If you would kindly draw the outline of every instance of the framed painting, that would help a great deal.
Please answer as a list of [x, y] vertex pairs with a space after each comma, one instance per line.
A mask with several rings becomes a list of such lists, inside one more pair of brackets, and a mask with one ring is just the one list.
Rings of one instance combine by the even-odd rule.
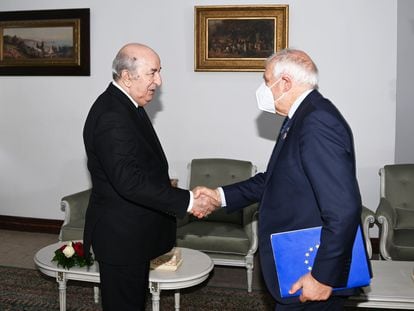
[[60, 75], [64, 76], [71, 75], [90, 76], [90, 9], [64, 9], [62, 10], [20, 11], [0, 12], [0, 75], [24, 75], [31, 76]]
[[195, 6], [195, 71], [264, 71], [264, 60], [275, 52], [288, 47], [288, 5], [262, 5], [258, 6], [243, 5], [239, 6]]

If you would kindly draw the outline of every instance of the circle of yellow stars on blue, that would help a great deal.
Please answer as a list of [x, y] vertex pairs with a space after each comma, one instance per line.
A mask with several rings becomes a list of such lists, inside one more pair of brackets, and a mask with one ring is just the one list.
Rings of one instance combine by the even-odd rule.
[[312, 269], [312, 264], [316, 255], [316, 251], [317, 251], [320, 245], [321, 244], [317, 244], [314, 246], [312, 246], [308, 248], [304, 255], [305, 257], [304, 262], [306, 269], [310, 272]]

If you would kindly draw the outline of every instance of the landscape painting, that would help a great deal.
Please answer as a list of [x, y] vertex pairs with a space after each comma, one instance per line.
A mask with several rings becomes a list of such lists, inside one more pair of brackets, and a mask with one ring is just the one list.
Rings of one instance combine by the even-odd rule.
[[16, 60], [32, 62], [49, 60], [53, 62], [56, 61], [69, 61], [74, 58], [74, 32], [72, 27], [29, 27], [25, 28], [5, 28], [3, 31], [3, 60], [5, 61], [9, 60], [14, 61]]
[[64, 9], [62, 10], [22, 11], [0, 12], [0, 75], [90, 75], [90, 36], [89, 32], [90, 22], [90, 9]]

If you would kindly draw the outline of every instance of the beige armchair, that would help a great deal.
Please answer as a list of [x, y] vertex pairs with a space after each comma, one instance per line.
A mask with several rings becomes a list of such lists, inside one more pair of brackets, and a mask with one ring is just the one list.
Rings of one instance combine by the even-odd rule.
[[387, 260], [393, 260], [414, 261], [414, 164], [396, 164], [392, 165], [386, 165], [379, 170], [380, 180], [380, 201], [376, 213], [377, 220], [380, 225], [380, 251], [381, 257]]
[[[179, 220], [177, 224], [177, 246], [195, 249], [202, 251], [209, 255], [212, 259], [215, 265], [233, 266], [244, 267], [247, 269], [247, 288], [250, 293], [252, 289], [252, 280], [254, 264], [254, 255], [257, 250], [258, 245], [257, 226], [257, 203], [245, 208], [238, 212], [227, 214], [224, 208], [217, 210], [206, 218], [200, 220], [192, 216], [186, 216], [183, 220]], [[256, 172], [256, 168], [251, 162], [238, 160], [211, 158], [209, 159], [193, 159], [190, 165], [190, 181], [189, 186], [192, 190], [195, 186], [202, 185], [212, 188], [244, 180], [250, 177]]]

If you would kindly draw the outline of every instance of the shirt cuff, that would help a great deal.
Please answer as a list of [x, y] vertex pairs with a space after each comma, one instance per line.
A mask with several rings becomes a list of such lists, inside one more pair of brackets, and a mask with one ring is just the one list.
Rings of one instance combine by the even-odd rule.
[[225, 196], [224, 191], [222, 187], [219, 187], [217, 188], [220, 194], [221, 203], [221, 207], [225, 207], [227, 206]]
[[190, 192], [189, 190], [190, 196], [189, 204], [187, 208], [187, 212], [190, 212], [192, 209], [194, 201], [194, 196], [191, 190]]

